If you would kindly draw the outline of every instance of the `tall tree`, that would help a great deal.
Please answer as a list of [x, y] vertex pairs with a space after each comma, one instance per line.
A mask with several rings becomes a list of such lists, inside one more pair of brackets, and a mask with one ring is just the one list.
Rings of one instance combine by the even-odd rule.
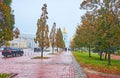
[[58, 29], [57, 28], [56, 37], [55, 35], [56, 43], [55, 41], [57, 50], [57, 53], [60, 45], [60, 35], [58, 31], [60, 30]]
[[13, 40], [14, 35], [13, 35], [14, 33], [13, 28], [14, 30], [14, 25], [15, 21], [14, 23], [15, 19], [14, 21], [14, 15], [12, 14], [12, 10], [10, 6], [10, 5], [12, 1], [13, 0], [0, 0], [0, 46], [4, 45], [5, 43], [6, 42], [12, 40]]
[[[110, 55], [111, 53], [111, 48], [118, 45], [115, 45], [119, 43], [115, 43], [119, 41], [119, 36], [115, 34], [117, 34], [118, 31], [119, 33], [119, 29], [116, 28], [118, 28], [119, 24], [117, 21], [118, 21], [118, 17], [120, 17], [120, 0], [84, 0], [81, 5], [81, 9], [84, 9], [94, 11], [97, 19], [98, 19], [99, 22], [96, 23], [99, 25], [95, 26], [98, 28], [96, 28], [98, 33], [96, 34], [98, 35], [97, 38], [99, 39], [95, 39], [99, 42], [97, 43], [101, 43], [101, 47], [106, 48], [108, 53], [108, 65], [112, 64], [111, 63]], [[115, 30], [115, 29], [117, 29], [117, 33]], [[104, 35], [101, 35], [102, 34]]]
[[[84, 44], [85, 42], [88, 48], [89, 53], [89, 57], [91, 57], [91, 49], [93, 44], [94, 38], [94, 30], [93, 32], [94, 26], [94, 22], [93, 15], [89, 13], [86, 13], [82, 18], [82, 24], [84, 31], [85, 32], [81, 32], [85, 34], [83, 36], [84, 38], [84, 42], [85, 40]], [[91, 32], [91, 30], [92, 30], [92, 31]]]
[[42, 8], [42, 14], [40, 18], [39, 20], [38, 18], [37, 25], [37, 30], [36, 35], [35, 42], [39, 44], [39, 48], [40, 47], [42, 51], [41, 52], [41, 57], [43, 57], [43, 52], [45, 48], [46, 50], [49, 46], [49, 40], [48, 33], [49, 31], [47, 23], [47, 18], [48, 20], [47, 13], [48, 15], [47, 10], [47, 4], [44, 4]]
[[84, 31], [85, 33], [83, 26], [82, 25], [78, 25], [76, 29], [76, 32], [73, 39], [72, 38], [72, 42], [74, 42], [74, 48], [81, 48], [86, 46], [85, 37], [84, 39], [85, 36]]
[[65, 49], [65, 43], [63, 38], [63, 34], [61, 30], [61, 29], [60, 27], [58, 31], [60, 35], [60, 46], [59, 47], [63, 49], [64, 47]]
[[56, 41], [55, 37], [56, 33], [56, 23], [54, 21], [50, 34], [50, 41], [52, 48], [52, 53], [54, 54], [55, 41]]
[[58, 30], [57, 28], [56, 39], [56, 44], [57, 50], [58, 52], [58, 48], [62, 49], [65, 48], [65, 43], [63, 39], [63, 35], [60, 27]]

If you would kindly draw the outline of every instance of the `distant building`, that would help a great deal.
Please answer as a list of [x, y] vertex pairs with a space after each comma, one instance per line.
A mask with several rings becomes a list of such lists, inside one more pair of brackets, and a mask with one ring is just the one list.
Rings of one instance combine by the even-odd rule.
[[30, 34], [20, 34], [19, 38], [13, 39], [15, 40], [10, 41], [10, 46], [13, 47], [26, 48], [33, 48], [38, 46], [34, 41], [35, 36]]
[[62, 33], [63, 33], [63, 39], [65, 43], [65, 45], [68, 49], [69, 45], [69, 42], [66, 29], [64, 26]]

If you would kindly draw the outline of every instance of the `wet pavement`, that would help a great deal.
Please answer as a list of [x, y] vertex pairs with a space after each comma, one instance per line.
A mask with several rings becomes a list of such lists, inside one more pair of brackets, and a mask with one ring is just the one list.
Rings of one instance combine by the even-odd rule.
[[[27, 54], [29, 55], [25, 54], [24, 56], [8, 58], [0, 58], [0, 73], [17, 73], [17, 75], [13, 78], [79, 78], [79, 77], [76, 76], [75, 65], [73, 61], [74, 61], [71, 52], [65, 52], [59, 53], [56, 55], [50, 55], [47, 53], [46, 52], [44, 56], [51, 57], [47, 59], [30, 59], [33, 57], [40, 55], [40, 53], [34, 53], [30, 52], [32, 53]], [[81, 78], [85, 78], [86, 77], [81, 77]], [[82, 70], [79, 71], [82, 72]]]

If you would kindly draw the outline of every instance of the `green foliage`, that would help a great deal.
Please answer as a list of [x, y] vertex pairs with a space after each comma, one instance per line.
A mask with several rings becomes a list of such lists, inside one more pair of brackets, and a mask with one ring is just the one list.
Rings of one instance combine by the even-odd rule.
[[54, 23], [51, 30], [50, 35], [50, 42], [52, 47], [55, 47], [55, 43], [56, 39], [55, 40], [56, 30], [56, 23]]
[[59, 28], [58, 30], [57, 28], [56, 39], [56, 47], [64, 49], [62, 48], [65, 48], [65, 43], [63, 39], [63, 35], [61, 31], [61, 28]]
[[50, 42], [52, 47], [52, 54], [54, 54], [54, 48], [56, 45], [56, 38], [55, 40], [56, 32], [56, 23], [54, 22], [50, 33], [50, 37], [48, 38], [50, 38]]
[[41, 47], [42, 52], [41, 53], [41, 57], [43, 57], [43, 50], [48, 48], [49, 46], [49, 39], [48, 34], [49, 30], [48, 26], [46, 22], [48, 22], [46, 20], [48, 19], [47, 14], [47, 6], [45, 3], [42, 8], [43, 13], [41, 15], [40, 19], [38, 19], [37, 23], [37, 27], [36, 38], [34, 39], [37, 44], [38, 42], [40, 49]]
[[39, 20], [38, 18], [37, 26], [38, 28], [37, 29], [35, 41], [39, 43], [39, 47], [44, 48], [48, 48], [49, 47], [49, 43], [48, 32], [49, 32], [48, 29], [48, 25], [44, 25], [43, 23], [43, 19], [41, 17]]
[[4, 3], [9, 6], [11, 5], [12, 0], [3, 0], [3, 4]]
[[[98, 51], [102, 52], [104, 49], [104, 51], [106, 50], [108, 54], [108, 63], [110, 66], [110, 54], [111, 54], [113, 50], [114, 52], [113, 48], [119, 46], [120, 44], [120, 38], [119, 34], [120, 36], [119, 19], [118, 19], [120, 16], [120, 12], [119, 8], [120, 10], [119, 0], [91, 0], [93, 1], [88, 0], [84, 0], [81, 5], [81, 9], [89, 10], [93, 10], [91, 12], [87, 12], [82, 18], [81, 16], [82, 20], [82, 24], [76, 29], [76, 33], [74, 38], [72, 42], [74, 42], [77, 47], [86, 47], [88, 46], [90, 48], [92, 46], [98, 49]], [[100, 57], [101, 59], [101, 54]]]
[[12, 34], [14, 34], [13, 30], [14, 26], [13, 27], [14, 23], [15, 19], [14, 21], [14, 15], [11, 13], [11, 9], [10, 4], [12, 0], [4, 0], [4, 2], [2, 3], [0, 3], [0, 10], [1, 14], [0, 25], [0, 47], [2, 45], [7, 41], [9, 41], [13, 39], [14, 35]]

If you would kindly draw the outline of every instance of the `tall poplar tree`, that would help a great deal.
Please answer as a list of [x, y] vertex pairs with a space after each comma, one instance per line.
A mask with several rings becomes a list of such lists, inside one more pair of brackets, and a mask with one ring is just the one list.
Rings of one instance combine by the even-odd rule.
[[50, 34], [50, 41], [52, 48], [52, 53], [54, 54], [55, 41], [57, 40], [55, 39], [56, 33], [56, 23], [54, 21]]
[[43, 57], [43, 51], [49, 47], [49, 39], [48, 35], [49, 29], [47, 23], [48, 16], [46, 15], [48, 14], [47, 11], [47, 4], [44, 4], [42, 8], [42, 14], [40, 18], [39, 20], [38, 18], [37, 25], [37, 30], [36, 35], [35, 42], [39, 44], [39, 46], [41, 49], [41, 57]]
[[57, 28], [56, 39], [56, 44], [57, 50], [58, 52], [58, 48], [63, 49], [65, 48], [65, 43], [63, 39], [63, 35], [60, 27], [58, 30]]

